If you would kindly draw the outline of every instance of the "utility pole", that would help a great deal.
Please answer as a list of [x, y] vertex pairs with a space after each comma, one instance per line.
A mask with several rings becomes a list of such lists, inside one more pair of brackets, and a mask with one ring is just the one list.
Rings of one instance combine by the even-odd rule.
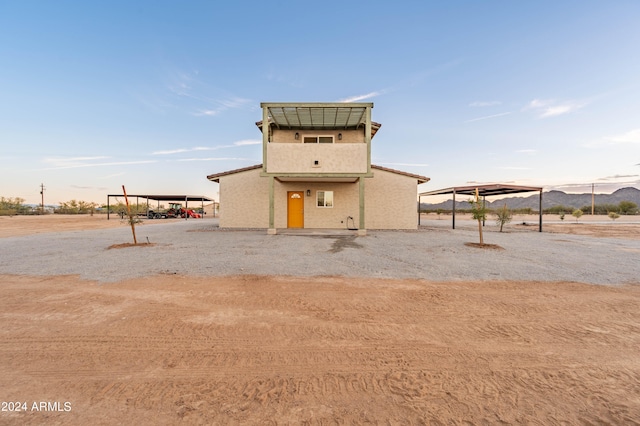
[[594, 204], [595, 206], [594, 199], [594, 183], [592, 183], [592, 205], [591, 214], [593, 217], [594, 213]]
[[40, 192], [41, 196], [41, 214], [44, 214], [44, 192], [45, 188], [43, 183], [42, 182], [40, 186], [41, 190]]

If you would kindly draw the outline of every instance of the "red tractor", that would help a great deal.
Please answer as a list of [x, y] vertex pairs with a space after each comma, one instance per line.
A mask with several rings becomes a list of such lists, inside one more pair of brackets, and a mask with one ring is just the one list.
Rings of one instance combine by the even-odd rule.
[[180, 203], [170, 203], [170, 207], [169, 211], [176, 215], [175, 216], [183, 218], [201, 218], [201, 215], [197, 213], [191, 209], [184, 209]]
[[157, 211], [149, 210], [147, 215], [149, 219], [153, 219], [180, 218], [201, 218], [202, 216], [191, 209], [184, 209], [180, 203], [169, 203], [169, 209], [165, 211]]

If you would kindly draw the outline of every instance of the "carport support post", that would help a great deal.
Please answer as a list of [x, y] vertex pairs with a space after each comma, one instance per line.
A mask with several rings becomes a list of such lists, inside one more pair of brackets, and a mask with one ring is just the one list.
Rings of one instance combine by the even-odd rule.
[[456, 201], [456, 192], [454, 187], [453, 192], [453, 196], [452, 215], [452, 229], [455, 229], [455, 211], [456, 205], [455, 207]]
[[[484, 211], [486, 207], [486, 197], [487, 196], [483, 195], [483, 202], [482, 207]], [[485, 226], [486, 214], [483, 217], [482, 226]]]
[[540, 189], [539, 204], [539, 232], [542, 232], [542, 216], [543, 212], [542, 209], [542, 189]]

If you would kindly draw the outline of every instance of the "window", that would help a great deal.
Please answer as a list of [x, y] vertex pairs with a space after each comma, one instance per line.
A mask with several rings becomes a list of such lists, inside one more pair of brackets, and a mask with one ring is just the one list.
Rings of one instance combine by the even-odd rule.
[[332, 136], [304, 136], [303, 139], [303, 143], [333, 143], [334, 137]]
[[316, 192], [317, 196], [317, 207], [322, 207], [329, 208], [333, 207], [333, 191], [318, 191]]

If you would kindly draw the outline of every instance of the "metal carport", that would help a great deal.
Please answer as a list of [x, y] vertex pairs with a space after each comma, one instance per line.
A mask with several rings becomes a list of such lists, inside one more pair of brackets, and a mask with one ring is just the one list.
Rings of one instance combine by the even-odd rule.
[[[146, 200], [147, 208], [147, 212], [149, 209], [149, 200], [158, 201], [158, 207], [161, 201], [185, 202], [185, 209], [188, 209], [188, 201], [200, 201], [203, 211], [204, 209], [204, 201], [214, 202], [214, 200], [210, 198], [198, 195], [150, 195], [146, 194], [142, 195], [139, 194], [133, 195], [126, 194], [129, 199], [136, 198], [136, 205], [139, 205], [139, 200], [141, 199]], [[107, 218], [109, 221], [110, 213], [110, 199], [120, 197], [124, 198], [124, 194], [109, 194], [107, 200]]]
[[476, 188], [479, 194], [484, 200], [486, 196], [501, 195], [535, 191], [540, 193], [539, 204], [539, 232], [542, 232], [542, 187], [521, 186], [500, 184], [485, 184], [483, 185], [460, 186], [425, 192], [419, 194], [419, 206], [423, 196], [453, 194], [452, 225], [452, 229], [455, 229], [455, 211], [456, 194], [459, 194], [475, 196]]

